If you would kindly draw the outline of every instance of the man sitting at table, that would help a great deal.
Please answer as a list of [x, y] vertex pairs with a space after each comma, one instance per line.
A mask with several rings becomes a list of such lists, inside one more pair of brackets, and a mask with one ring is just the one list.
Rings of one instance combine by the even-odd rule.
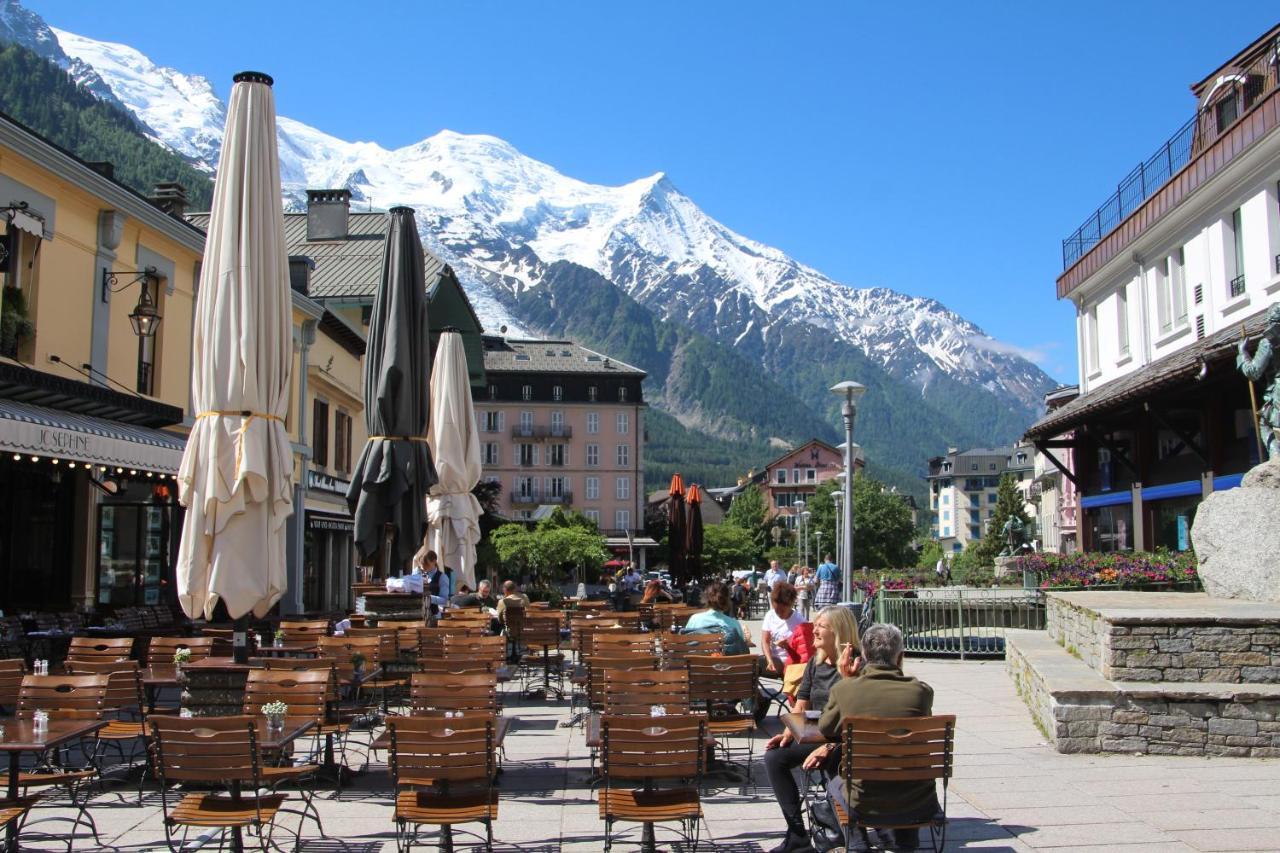
[[[900, 630], [892, 624], [874, 624], [861, 635], [861, 654], [853, 667], [853, 677], [842, 680], [831, 689], [827, 705], [819, 722], [819, 729], [828, 740], [838, 742], [842, 735], [842, 720], [851, 717], [919, 717], [932, 715], [933, 690], [929, 685], [903, 674], [904, 642]], [[838, 776], [828, 786], [828, 793], [842, 805], [866, 818], [888, 815], [901, 815], [905, 818], [926, 820], [938, 811], [935, 780], [900, 782], [861, 782], [853, 779], [845, 791]], [[918, 840], [917, 829], [894, 830], [894, 847], [900, 850], [914, 850]], [[803, 765], [807, 768], [822, 766], [837, 744], [833, 743], [813, 752]], [[860, 841], [865, 845], [867, 840], [864, 832]], [[852, 850], [859, 849], [856, 837]]]
[[478, 582], [476, 595], [479, 599], [480, 605], [491, 609], [496, 610], [497, 606], [497, 598], [493, 595], [491, 582], [487, 579], [483, 579]]
[[497, 603], [497, 613], [499, 620], [505, 624], [505, 611], [509, 608], [516, 607], [523, 608], [528, 606], [529, 602], [528, 597], [519, 591], [515, 581], [509, 579], [503, 583], [504, 597]]

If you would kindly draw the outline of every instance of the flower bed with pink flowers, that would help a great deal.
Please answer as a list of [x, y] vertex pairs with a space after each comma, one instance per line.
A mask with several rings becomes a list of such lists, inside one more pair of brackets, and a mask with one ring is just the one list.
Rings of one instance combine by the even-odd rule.
[[1011, 566], [1012, 571], [1033, 572], [1040, 588], [1184, 589], [1196, 591], [1200, 588], [1195, 555], [1191, 552], [1154, 552], [1078, 553], [1069, 555], [1033, 554], [1018, 558]]

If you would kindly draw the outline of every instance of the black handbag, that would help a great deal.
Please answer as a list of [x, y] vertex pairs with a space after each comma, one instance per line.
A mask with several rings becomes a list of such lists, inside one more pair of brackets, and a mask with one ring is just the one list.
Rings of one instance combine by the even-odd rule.
[[824, 795], [810, 798], [809, 807], [810, 845], [820, 853], [824, 853], [844, 846], [845, 840], [844, 831], [837, 817], [832, 804], [828, 797]]

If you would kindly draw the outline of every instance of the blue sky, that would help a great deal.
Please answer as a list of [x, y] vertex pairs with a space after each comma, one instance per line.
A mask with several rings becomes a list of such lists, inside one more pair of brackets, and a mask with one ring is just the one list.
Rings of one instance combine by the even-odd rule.
[[1120, 179], [1190, 117], [1195, 104], [1187, 88], [1275, 23], [1275, 5], [1259, 2], [1179, 2], [971, 3], [541, 2], [222, 2], [196, 5], [146, 0], [24, 0], [54, 26], [139, 48], [158, 63], [209, 77], [225, 97], [233, 72], [251, 67], [275, 75], [278, 112], [345, 139], [372, 139], [387, 147], [409, 144], [443, 129], [496, 135], [575, 178], [614, 185], [662, 170], [708, 213], [749, 237], [778, 247], [840, 281], [935, 298], [1031, 356], [1058, 381], [1076, 382], [1074, 311], [1055, 299], [1054, 280], [1061, 271], [1061, 240], [1101, 204]]

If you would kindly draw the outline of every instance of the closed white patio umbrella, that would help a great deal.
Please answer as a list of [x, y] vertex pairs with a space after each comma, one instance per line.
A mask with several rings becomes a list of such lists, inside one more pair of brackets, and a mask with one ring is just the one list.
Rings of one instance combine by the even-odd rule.
[[292, 511], [292, 453], [286, 427], [292, 361], [291, 302], [283, 221], [272, 79], [266, 75], [248, 71], [234, 76], [196, 304], [192, 360], [192, 396], [195, 418], [179, 471], [179, 499], [186, 509], [177, 566], [178, 597], [184, 611], [192, 618], [209, 618], [220, 599], [233, 619], [264, 615], [286, 590], [286, 522]]
[[480, 537], [479, 520], [482, 508], [472, 492], [479, 480], [482, 468], [466, 356], [461, 336], [456, 330], [446, 330], [440, 334], [431, 379], [431, 414], [428, 439], [439, 480], [428, 492], [427, 509], [430, 541], [443, 566], [452, 567], [456, 575], [455, 585], [465, 583], [475, 590], [476, 583], [476, 546]]

